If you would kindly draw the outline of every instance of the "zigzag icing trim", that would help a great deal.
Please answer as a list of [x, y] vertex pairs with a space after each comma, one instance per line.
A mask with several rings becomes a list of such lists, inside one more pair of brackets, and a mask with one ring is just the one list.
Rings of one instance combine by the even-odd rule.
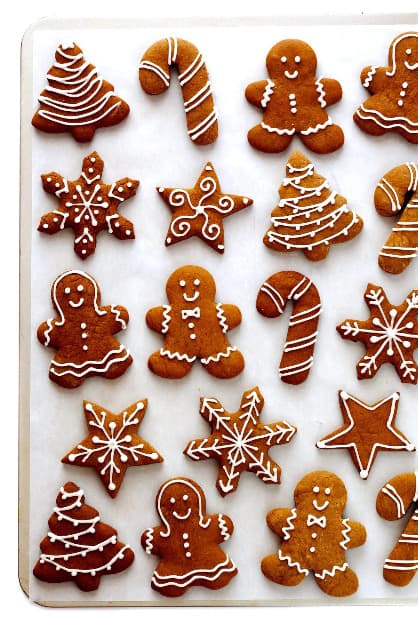
[[146, 533], [145, 544], [145, 552], [150, 555], [152, 552], [153, 544], [153, 530], [152, 528], [148, 528], [145, 533]]
[[115, 307], [115, 305], [111, 305], [111, 312], [116, 315], [115, 320], [121, 324], [122, 328], [122, 330], [125, 330], [127, 325], [125, 321], [120, 316], [120, 310]]
[[223, 333], [227, 332], [229, 328], [226, 319], [224, 312], [222, 308], [222, 304], [217, 302], [216, 307], [216, 314]]
[[295, 529], [295, 527], [293, 523], [297, 516], [296, 508], [292, 508], [291, 513], [291, 515], [287, 518], [286, 523], [287, 521], [287, 526], [282, 528], [283, 535], [283, 539], [285, 540], [289, 540], [291, 536], [290, 537], [289, 531], [291, 531]]
[[296, 567], [296, 568], [300, 574], [304, 574], [306, 576], [310, 575], [309, 574], [309, 570], [301, 567], [300, 563], [296, 561], [292, 561], [290, 557], [282, 554], [280, 548], [277, 553], [279, 558], [282, 561], [286, 561], [289, 567]]
[[345, 572], [344, 571], [348, 568], [348, 564], [346, 561], [342, 566], [338, 566], [338, 565], [333, 566], [331, 570], [326, 569], [318, 573], [314, 573], [316, 577], [322, 580], [327, 576], [334, 577], [337, 571]]
[[170, 313], [171, 307], [170, 305], [163, 305], [163, 318], [161, 333], [164, 334], [168, 332], [169, 326], [171, 319]]
[[341, 547], [345, 550], [347, 550], [350, 540], [349, 534], [351, 530], [351, 528], [349, 525], [349, 519], [345, 518], [347, 519], [342, 519], [342, 523], [343, 523], [345, 527], [342, 531], [343, 540], [339, 543]]
[[[201, 358], [201, 364], [206, 365], [211, 362], [219, 362], [221, 358], [228, 358], [232, 352], [237, 350], [237, 348], [233, 346], [228, 346], [226, 352], [220, 352], [214, 356], [210, 356], [206, 358]], [[187, 355], [182, 355], [185, 356]]]
[[323, 77], [319, 77], [315, 82], [316, 88], [316, 90], [318, 94], [318, 101], [323, 109], [326, 107], [325, 94], [326, 96], [325, 92], [324, 87], [321, 81]]
[[223, 536], [224, 541], [228, 540], [230, 538], [230, 534], [228, 530], [227, 525], [224, 519], [222, 514], [218, 513], [218, 523], [220, 530], [222, 538]]
[[363, 83], [363, 87], [368, 88], [372, 81], [373, 77], [375, 74], [378, 67], [376, 66], [371, 66], [370, 70], [369, 70], [365, 79]]
[[265, 89], [263, 93], [263, 96], [261, 101], [260, 104], [262, 108], [265, 108], [270, 100], [272, 94], [274, 90], [274, 82], [270, 79], [268, 79], [267, 82]]
[[196, 356], [189, 357], [187, 354], [181, 354], [177, 352], [171, 352], [171, 351], [167, 349], [161, 348], [160, 351], [161, 356], [166, 356], [171, 359], [176, 359], [180, 361], [185, 360], [190, 363], [192, 363], [196, 360]]

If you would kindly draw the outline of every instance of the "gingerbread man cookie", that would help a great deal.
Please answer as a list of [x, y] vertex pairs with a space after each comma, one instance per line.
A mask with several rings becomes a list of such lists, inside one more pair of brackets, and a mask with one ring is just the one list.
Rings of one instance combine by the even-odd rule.
[[[391, 521], [401, 519], [409, 513], [409, 517], [396, 544], [385, 561], [383, 568], [383, 576], [385, 580], [394, 585], [401, 587], [408, 585], [414, 577], [418, 568], [418, 472], [409, 472], [400, 474], [390, 479], [380, 490], [376, 499], [376, 510], [381, 517]], [[411, 507], [414, 511], [410, 514]]]
[[269, 79], [255, 82], [247, 86], [245, 96], [250, 103], [262, 109], [263, 113], [263, 121], [248, 132], [248, 140], [253, 147], [261, 151], [270, 153], [281, 152], [291, 143], [293, 136], [297, 134], [306, 147], [317, 153], [330, 153], [340, 148], [344, 142], [344, 135], [342, 129], [332, 121], [324, 108], [339, 101], [342, 96], [341, 84], [336, 80], [322, 77], [316, 78], [317, 57], [314, 51], [306, 42], [294, 39], [279, 41], [268, 53], [266, 63]]
[[97, 152], [92, 152], [83, 159], [81, 176], [74, 180], [68, 180], [56, 172], [50, 172], [41, 176], [44, 190], [58, 198], [59, 204], [57, 209], [42, 216], [38, 227], [38, 231], [52, 235], [68, 227], [73, 229], [75, 235], [74, 250], [81, 259], [85, 259], [95, 251], [96, 245], [96, 237], [100, 231], [105, 230], [122, 240], [135, 238], [134, 230], [132, 222], [120, 215], [118, 211], [122, 203], [135, 195], [140, 181], [128, 178], [124, 178], [110, 184], [103, 183], [102, 178], [104, 162]]
[[305, 475], [296, 486], [294, 493], [295, 507], [272, 509], [267, 516], [268, 526], [281, 538], [282, 543], [277, 553], [265, 557], [261, 564], [262, 571], [267, 578], [281, 585], [296, 586], [312, 571], [316, 582], [322, 591], [331, 596], [341, 597], [353, 594], [358, 589], [358, 579], [346, 560], [346, 550], [360, 546], [366, 541], [366, 530], [362, 524], [342, 517], [347, 498], [347, 492], [343, 481], [333, 473], [325, 471], [317, 471]]
[[197, 483], [187, 478], [174, 478], [167, 481], [160, 487], [156, 499], [156, 508], [163, 524], [144, 531], [141, 537], [141, 544], [147, 554], [153, 554], [160, 557], [160, 561], [152, 576], [151, 587], [158, 592], [169, 597], [178, 597], [194, 586], [202, 586], [213, 590], [225, 587], [238, 572], [234, 563], [219, 545], [230, 537], [233, 531], [233, 524], [230, 518], [223, 514], [206, 515], [206, 499], [203, 491]]
[[398, 133], [411, 143], [418, 144], [418, 107], [416, 95], [418, 84], [418, 32], [406, 32], [397, 36], [390, 45], [388, 57], [388, 66], [384, 67], [372, 66], [365, 67], [361, 73], [361, 82], [371, 95], [354, 113], [354, 120], [363, 131], [374, 136], [378, 136], [390, 131]]
[[101, 296], [97, 282], [87, 273], [77, 270], [72, 270], [59, 275], [55, 280], [51, 289], [51, 299], [60, 317], [50, 318], [38, 327], [37, 334], [39, 340], [44, 346], [56, 348], [57, 352], [51, 362], [49, 370], [49, 378], [64, 388], [75, 388], [81, 385], [87, 377], [97, 375], [109, 378], [116, 378], [125, 372], [133, 360], [128, 350], [112, 336], [126, 328], [129, 318], [128, 311], [122, 306], [101, 306]]
[[226, 336], [227, 331], [239, 325], [241, 321], [241, 313], [236, 305], [215, 303], [216, 286], [213, 277], [203, 268], [191, 265], [186, 265], [174, 271], [167, 281], [166, 290], [169, 305], [151, 308], [146, 315], [146, 323], [151, 329], [164, 335], [164, 345], [149, 357], [148, 366], [153, 373], [166, 378], [183, 378], [191, 369], [197, 358], [211, 375], [221, 378], [230, 378], [240, 374], [244, 367], [244, 359], [240, 351], [230, 343]]
[[55, 62], [48, 72], [47, 77], [48, 84], [39, 96], [39, 108], [32, 118], [32, 123], [37, 129], [50, 133], [70, 132], [76, 141], [81, 142], [91, 141], [97, 128], [110, 126], [120, 123], [129, 113], [129, 105], [114, 93], [113, 85], [103, 79], [98, 73], [95, 66], [84, 60], [83, 52], [74, 42], [67, 45], [60, 44], [55, 53]]

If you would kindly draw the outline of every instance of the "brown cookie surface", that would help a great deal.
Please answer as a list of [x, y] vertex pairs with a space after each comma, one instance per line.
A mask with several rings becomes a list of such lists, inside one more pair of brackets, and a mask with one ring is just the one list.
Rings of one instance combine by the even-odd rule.
[[201, 586], [214, 590], [224, 588], [238, 572], [235, 564], [219, 545], [229, 539], [234, 529], [231, 519], [222, 513], [206, 515], [206, 499], [203, 491], [199, 485], [191, 479], [179, 477], [168, 480], [160, 487], [156, 499], [156, 508], [162, 524], [145, 530], [141, 537], [141, 544], [146, 553], [158, 556], [160, 560], [152, 576], [151, 587], [158, 592], [168, 597], [177, 597], [182, 595], [193, 586]]
[[165, 378], [182, 378], [190, 371], [195, 361], [199, 359], [201, 363], [210, 374], [220, 378], [231, 378], [241, 373], [244, 367], [244, 359], [240, 351], [229, 343], [226, 333], [241, 323], [241, 312], [237, 306], [215, 302], [216, 287], [214, 279], [208, 271], [198, 266], [186, 265], [175, 270], [167, 280], [166, 291], [169, 304], [150, 309], [145, 316], [148, 327], [164, 336], [163, 346], [149, 357], [148, 366], [152, 372]]
[[60, 317], [49, 318], [39, 326], [37, 332], [38, 339], [44, 346], [55, 348], [56, 352], [50, 364], [49, 373], [50, 379], [65, 388], [75, 388], [81, 385], [87, 377], [98, 375], [107, 378], [116, 378], [125, 372], [133, 360], [129, 352], [113, 335], [125, 329], [129, 320], [129, 314], [125, 307], [115, 305], [101, 306], [101, 295], [99, 287], [93, 277], [80, 270], [73, 270], [61, 274], [54, 281], [51, 290], [52, 303]]
[[47, 535], [40, 543], [41, 555], [33, 570], [34, 575], [40, 580], [51, 583], [59, 583], [72, 580], [81, 591], [91, 591], [98, 588], [102, 576], [122, 572], [131, 565], [134, 559], [134, 554], [131, 548], [118, 540], [116, 529], [102, 522], [98, 511], [85, 503], [84, 491], [72, 482], [67, 482], [59, 491], [56, 500], [56, 506], [48, 521], [49, 530]]
[[263, 574], [272, 581], [285, 586], [297, 586], [312, 571], [316, 582], [320, 589], [330, 596], [343, 597], [355, 593], [358, 587], [358, 579], [346, 559], [346, 550], [360, 546], [366, 541], [366, 530], [362, 524], [342, 517], [347, 499], [347, 492], [343, 481], [333, 473], [325, 471], [315, 471], [304, 476], [297, 485], [294, 492], [295, 508], [275, 508], [267, 514], [267, 523], [270, 529], [280, 537], [281, 543], [278, 552], [262, 559], [261, 567]]
[[248, 85], [245, 92], [246, 100], [263, 111], [263, 121], [248, 132], [249, 143], [255, 148], [261, 151], [271, 153], [281, 152], [289, 146], [296, 134], [306, 147], [317, 153], [330, 153], [340, 148], [344, 142], [344, 135], [342, 129], [332, 121], [325, 108], [341, 100], [342, 92], [340, 83], [335, 79], [316, 77], [317, 58], [315, 52], [306, 42], [296, 39], [288, 39], [276, 43], [267, 55], [266, 62], [269, 79], [255, 82]]
[[328, 181], [316, 171], [310, 160], [301, 151], [294, 151], [286, 164], [286, 175], [279, 189], [280, 202], [271, 212], [271, 225], [263, 239], [265, 245], [275, 251], [286, 252], [302, 251], [309, 261], [318, 261], [327, 257], [332, 244], [347, 242], [359, 234], [363, 226], [362, 218], [348, 207], [346, 199], [331, 189]]
[[366, 66], [361, 73], [361, 82], [371, 95], [365, 102], [358, 107], [353, 116], [355, 122], [364, 132], [376, 136], [380, 136], [387, 132], [397, 132], [408, 141], [414, 144], [418, 144], [418, 106], [416, 94], [418, 87], [418, 32], [407, 32], [399, 35], [393, 40], [390, 46], [388, 56], [388, 66], [384, 67], [374, 66]]
[[55, 53], [55, 62], [49, 70], [47, 76], [48, 84], [39, 96], [39, 107], [32, 119], [32, 123], [37, 129], [50, 133], [70, 132], [77, 142], [91, 141], [97, 128], [110, 126], [120, 123], [129, 113], [129, 105], [114, 93], [113, 85], [103, 79], [98, 73], [95, 66], [84, 60], [83, 52], [76, 43], [68, 45], [59, 45]]
[[148, 403], [146, 399], [134, 403], [116, 415], [102, 406], [88, 401], [83, 402], [84, 412], [89, 432], [87, 436], [62, 458], [62, 462], [70, 465], [91, 467], [96, 470], [108, 494], [113, 498], [117, 495], [128, 467], [152, 464], [163, 461], [163, 457], [157, 452], [153, 446], [138, 435], [138, 428], [144, 417]]
[[201, 397], [200, 414], [211, 424], [212, 432], [208, 438], [198, 439], [190, 441], [183, 452], [194, 460], [214, 459], [218, 461], [219, 467], [216, 485], [221, 495], [224, 496], [236, 490], [238, 486], [241, 473], [246, 471], [253, 472], [266, 484], [280, 484], [281, 468], [268, 454], [269, 448], [290, 442], [298, 429], [285, 421], [281, 421], [267, 424], [260, 422], [260, 416], [265, 402], [258, 386], [243, 393], [239, 410], [234, 413], [228, 412], [216, 398]]
[[51, 172], [41, 176], [44, 190], [56, 196], [59, 202], [57, 209], [42, 216], [38, 227], [38, 231], [52, 235], [66, 228], [72, 228], [74, 232], [74, 250], [81, 259], [85, 259], [95, 252], [97, 235], [104, 230], [122, 240], [135, 238], [133, 223], [119, 214], [119, 208], [124, 201], [135, 195], [139, 184], [138, 180], [124, 178], [110, 184], [105, 184], [102, 180], [104, 162], [97, 152], [92, 152], [83, 159], [81, 176], [74, 180], [68, 180], [59, 173]]
[[321, 449], [347, 449], [351, 456], [352, 460], [362, 479], [367, 479], [374, 462], [379, 451], [415, 451], [415, 447], [395, 425], [400, 396], [397, 392], [378, 402], [370, 405], [344, 391], [339, 391], [339, 402], [344, 424], [339, 428], [317, 442], [317, 447]]
[[173, 214], [166, 237], [165, 244], [169, 246], [187, 239], [193, 236], [197, 236], [219, 253], [223, 253], [225, 249], [223, 219], [249, 206], [253, 203], [252, 199], [242, 196], [223, 193], [221, 189], [218, 177], [212, 164], [208, 162], [204, 167], [193, 188], [171, 188], [157, 187], [158, 192]]

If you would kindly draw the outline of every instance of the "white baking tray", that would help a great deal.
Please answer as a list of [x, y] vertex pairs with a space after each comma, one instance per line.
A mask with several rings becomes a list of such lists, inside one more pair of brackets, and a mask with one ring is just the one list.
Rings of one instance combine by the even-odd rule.
[[[342, 388], [371, 404], [399, 389], [401, 397], [397, 424], [414, 444], [418, 442], [417, 386], [402, 384], [391, 365], [384, 366], [373, 380], [357, 381], [354, 365], [363, 353], [362, 345], [341, 340], [334, 327], [346, 317], [368, 318], [363, 292], [369, 280], [384, 287], [393, 304], [399, 304], [411, 289], [418, 287], [417, 261], [399, 277], [386, 274], [377, 266], [377, 254], [393, 224], [375, 213], [372, 198], [376, 182], [390, 167], [416, 158], [417, 149], [395, 134], [376, 139], [359, 131], [352, 120], [352, 112], [367, 97], [359, 79], [360, 70], [367, 64], [385, 65], [389, 42], [400, 32], [417, 29], [418, 16], [233, 19], [229, 20], [45, 20], [30, 28], [24, 37], [22, 55], [21, 345], [20, 467], [20, 582], [31, 600], [48, 606], [115, 605], [342, 604], [416, 602], [418, 577], [403, 589], [392, 586], [382, 579], [382, 564], [401, 532], [403, 521], [388, 523], [375, 514], [375, 497], [380, 487], [393, 475], [417, 468], [416, 453], [380, 452], [367, 482], [360, 479], [347, 451], [318, 451], [316, 441], [342, 424], [336, 392]], [[262, 242], [291, 148], [304, 148], [296, 138], [287, 152], [267, 156], [248, 146], [246, 131], [261, 120], [261, 112], [248, 104], [243, 94], [248, 83], [266, 78], [265, 56], [275, 42], [289, 37], [307, 40], [318, 54], [318, 74], [339, 79], [344, 93], [342, 101], [328, 110], [334, 121], [345, 129], [345, 146], [326, 157], [308, 153], [318, 170], [364, 219], [364, 230], [354, 241], [332, 247], [327, 260], [312, 264], [301, 254], [281, 254], [268, 250]], [[344, 480], [349, 493], [345, 515], [366, 525], [368, 543], [347, 553], [347, 558], [360, 580], [358, 592], [350, 598], [332, 599], [321, 592], [310, 576], [294, 589], [270, 583], [260, 571], [260, 559], [278, 549], [278, 539], [265, 525], [266, 512], [275, 507], [293, 507], [293, 487], [304, 474], [317, 469], [333, 470]], [[147, 356], [161, 346], [161, 337], [147, 329], [144, 319], [147, 308], [165, 303], [165, 281], [174, 269], [189, 262], [209, 269], [217, 283], [217, 301], [238, 304], [244, 317], [241, 326], [228, 335], [247, 358], [244, 373], [232, 380], [215, 380], [198, 365], [180, 382], [160, 379], [147, 370]], [[224, 547], [239, 569], [239, 574], [221, 591], [192, 588], [180, 599], [166, 599], [151, 590], [150, 579], [158, 558], [146, 555], [138, 542], [143, 529], [160, 523], [153, 506], [157, 489], [165, 479], [182, 475], [196, 480], [206, 492], [208, 512], [226, 512], [234, 521], [236, 531]], [[77, 390], [63, 390], [48, 379], [48, 365], [54, 351], [42, 347], [36, 339], [36, 326], [53, 314], [49, 287], [56, 276], [67, 269], [84, 269], [96, 278], [102, 290], [103, 304], [121, 304], [129, 308], [130, 322], [120, 339], [133, 353], [134, 363], [122, 377], [113, 381], [91, 377]], [[199, 414], [199, 396], [217, 397], [228, 410], [237, 410], [242, 392], [258, 384], [265, 398], [264, 422], [285, 419], [299, 428], [292, 443], [269, 451], [283, 468], [281, 486], [267, 486], [252, 474], [244, 474], [236, 492], [222, 499], [215, 487], [217, 464], [213, 461], [194, 462], [181, 453], [190, 439], [209, 435], [209, 427]], [[85, 490], [87, 500], [135, 551], [136, 559], [127, 572], [102, 578], [98, 591], [83, 594], [73, 583], [46, 584], [31, 575], [59, 487], [71, 479]], [[123, 214], [135, 223], [136, 242], [121, 242], [102, 233], [95, 254], [83, 263], [73, 252], [71, 231], [47, 237], [35, 230], [42, 214], [56, 207], [55, 198], [43, 192], [39, 175], [54, 169], [71, 179], [79, 176], [82, 157], [96, 149], [105, 161], [104, 180], [113, 181], [126, 175], [142, 180], [136, 197], [123, 206]], [[132, 109], [126, 121], [109, 129], [99, 129], [90, 144], [78, 144], [68, 133], [48, 135], [33, 129], [30, 122], [58, 44], [73, 39]], [[115, 412], [145, 396], [150, 404], [139, 432], [165, 456], [163, 464], [129, 469], [116, 500], [110, 499], [93, 469], [63, 465], [59, 459], [86, 434], [82, 399], [93, 400]], [[212, 146], [198, 147], [187, 138], [180, 88], [175, 78], [168, 92], [158, 98], [145, 95], [138, 81], [138, 64], [143, 53], [152, 42], [169, 35], [190, 39], [201, 49], [208, 66], [219, 115], [219, 138]], [[290, 309], [277, 321], [260, 317], [255, 308], [256, 293], [264, 279], [282, 269], [295, 269], [313, 278], [324, 302], [314, 363], [308, 380], [300, 386], [285, 385], [279, 378], [277, 368], [285, 338]], [[224, 191], [252, 196], [255, 205], [225, 220], [225, 254], [220, 256], [196, 238], [167, 249], [163, 244], [170, 214], [154, 187], [193, 184], [205, 162], [214, 163]]]

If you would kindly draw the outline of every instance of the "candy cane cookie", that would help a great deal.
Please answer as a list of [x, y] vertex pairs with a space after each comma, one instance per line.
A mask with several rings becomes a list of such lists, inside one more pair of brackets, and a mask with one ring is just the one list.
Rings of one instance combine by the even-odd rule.
[[257, 295], [256, 306], [260, 314], [270, 318], [281, 316], [288, 301], [294, 301], [294, 309], [290, 318], [286, 341], [279, 367], [281, 380], [289, 384], [299, 384], [305, 381], [309, 374], [313, 361], [313, 355], [318, 332], [317, 328], [321, 309], [321, 302], [319, 293], [316, 287], [309, 278], [300, 273], [293, 271], [283, 271], [274, 274], [263, 283]]
[[178, 78], [182, 91], [186, 117], [187, 129], [190, 139], [197, 144], [202, 145], [213, 143], [216, 139], [218, 134], [217, 112], [214, 105], [211, 85], [206, 65], [201, 54], [193, 43], [173, 36], [168, 38], [157, 41], [148, 48], [142, 57], [139, 68], [139, 78], [141, 85], [145, 92], [151, 95], [159, 95], [168, 89], [170, 84], [170, 67], [175, 66], [178, 70]]
[[374, 202], [377, 212], [383, 216], [401, 215], [393, 230], [379, 253], [378, 262], [380, 267], [388, 273], [397, 274], [402, 273], [417, 254], [418, 246], [418, 164], [411, 162], [406, 162], [392, 169], [383, 176], [378, 183], [374, 195]]
[[408, 585], [415, 575], [418, 567], [418, 472], [409, 472], [400, 474], [392, 478], [382, 487], [377, 496], [376, 503], [376, 510], [381, 517], [387, 520], [397, 520], [404, 517], [413, 506], [414, 510], [395, 546], [384, 563], [383, 570], [383, 576], [385, 580], [394, 585], [401, 587]]

